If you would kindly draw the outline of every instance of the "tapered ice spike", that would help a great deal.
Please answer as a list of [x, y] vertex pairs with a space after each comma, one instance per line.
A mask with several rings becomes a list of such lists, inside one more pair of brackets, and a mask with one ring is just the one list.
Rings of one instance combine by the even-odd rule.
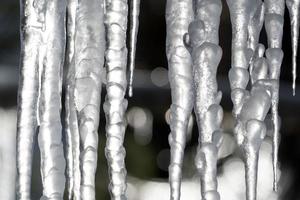
[[98, 131], [100, 111], [101, 89], [104, 60], [105, 42], [104, 15], [103, 0], [92, 0], [88, 1], [82, 0], [78, 0], [76, 16], [75, 51], [74, 59], [75, 69], [75, 74], [74, 99], [77, 116], [77, 120], [80, 137], [80, 168], [81, 172], [80, 185], [80, 199], [85, 200], [91, 200], [95, 199], [95, 176], [97, 165], [98, 137]]
[[[233, 113], [236, 119], [236, 123], [234, 129], [234, 133], [238, 143], [243, 153], [246, 172], [246, 200], [256, 200], [257, 170], [259, 148], [265, 134], [264, 121], [265, 117], [269, 111], [271, 104], [272, 92], [278, 85], [270, 76], [270, 74], [277, 74], [278, 69], [272, 72], [271, 68], [276, 66], [270, 67], [265, 58], [263, 58], [264, 53], [264, 49], [263, 45], [258, 44], [261, 29], [264, 18], [264, 4], [258, 0], [245, 0], [237, 1], [227, 0], [230, 12], [233, 36], [232, 43], [232, 67], [229, 73], [229, 78], [232, 92], [231, 96], [234, 106]], [[271, 21], [269, 1], [265, 1], [266, 5], [266, 10], [267, 22]], [[273, 39], [280, 36], [280, 32], [275, 32], [278, 34], [268, 41], [273, 44], [278, 42]], [[250, 77], [252, 86], [250, 93], [246, 88]], [[267, 29], [268, 34], [272, 31]]]
[[266, 67], [268, 67], [266, 60], [263, 58], [257, 58], [255, 62], [253, 67], [252, 78], [254, 83], [251, 92], [250, 96], [244, 102], [240, 113], [237, 118], [237, 123], [235, 127], [234, 131], [239, 133], [241, 138], [239, 142], [238, 142], [240, 146], [244, 156], [246, 173], [246, 196], [247, 200], [255, 200], [256, 198], [257, 173], [258, 157], [260, 146], [264, 137], [265, 137], [266, 131], [265, 126], [263, 122], [270, 108], [271, 104], [271, 94], [273, 83], [271, 80], [268, 80], [268, 74], [266, 74]]
[[[39, 93], [39, 47], [41, 44], [42, 31], [39, 27], [38, 17], [35, 13], [33, 5], [33, 1], [27, 1], [20, 1], [21, 5], [21, 42], [20, 65], [20, 73], [18, 93], [18, 105], [17, 128], [17, 187], [16, 194], [18, 199], [23, 200], [31, 200], [31, 180], [32, 170], [33, 148], [34, 140], [37, 129], [37, 111], [38, 107], [37, 105]], [[27, 11], [33, 14], [31, 15], [26, 15]]]
[[70, 97], [68, 93], [68, 91], [65, 98], [65, 105], [66, 113], [65, 124], [66, 140], [66, 145], [67, 157], [66, 155], [67, 163], [67, 174], [68, 180], [67, 178], [68, 188], [68, 199], [71, 200], [73, 195], [73, 186], [74, 182], [73, 169], [73, 154], [72, 149], [73, 145], [72, 140], [72, 134], [70, 126], [71, 122], [69, 118], [70, 118]]
[[183, 39], [184, 35], [188, 30], [188, 27], [193, 18], [193, 13], [192, 0], [168, 0], [166, 8], [166, 23], [167, 25], [166, 52], [168, 60], [169, 74], [169, 78], [171, 89], [171, 93], [172, 101], [170, 117], [170, 126], [171, 132], [169, 136], [169, 142], [171, 150], [171, 157], [169, 169], [170, 195], [170, 200], [179, 200], [180, 198], [181, 176], [182, 166], [189, 118], [193, 107], [194, 91], [193, 93], [192, 62], [191, 57], [187, 49], [185, 48]]
[[258, 164], [259, 150], [264, 137], [266, 132], [265, 126], [263, 122], [258, 120], [249, 120], [246, 124], [245, 134], [245, 138], [243, 146], [243, 152], [245, 156], [246, 170], [245, 169], [246, 177], [246, 187], [247, 189], [246, 194], [247, 200], [256, 200], [257, 176]]
[[65, 113], [66, 111], [65, 120], [66, 143], [67, 159], [67, 165], [68, 187], [68, 196], [69, 200], [73, 199], [80, 199], [80, 184], [81, 180], [80, 167], [80, 144], [77, 115], [75, 105], [74, 93], [75, 81], [75, 62], [74, 58], [75, 50], [75, 44], [76, 22], [76, 13], [78, 4], [78, 0], [68, 0], [67, 11], [67, 36], [66, 57], [65, 64], [67, 73], [65, 82], [66, 86], [65, 101]]
[[221, 124], [223, 117], [223, 112], [222, 108], [219, 104], [222, 96], [221, 92], [218, 92], [217, 81], [217, 69], [222, 56], [222, 52], [221, 48], [218, 44], [219, 40], [219, 25], [222, 5], [220, 0], [203, 0], [201, 1], [195, 1], [195, 17], [194, 21], [190, 23], [188, 33], [185, 37], [187, 45], [192, 56], [193, 64], [193, 74], [195, 95], [195, 103], [194, 108], [197, 120], [199, 135], [197, 154], [195, 160], [195, 164], [200, 175], [201, 189], [201, 193], [202, 199], [219, 200], [220, 198], [217, 188], [217, 157], [219, 144], [222, 137]]
[[131, 1], [130, 8], [130, 30], [129, 36], [130, 34], [129, 51], [129, 68], [130, 72], [129, 83], [129, 96], [132, 97], [133, 93], [133, 85], [134, 73], [135, 63], [136, 47], [138, 31], [139, 23], [140, 4], [140, 0], [129, 0]]
[[257, 168], [258, 162], [258, 152], [255, 152], [251, 149], [246, 149], [245, 152], [246, 158], [245, 156], [246, 162], [245, 160], [246, 166], [245, 170], [246, 176], [246, 188], [247, 188], [246, 192], [246, 196], [247, 200], [256, 200], [257, 180], [257, 172], [258, 166]]
[[77, 120], [76, 120], [70, 116], [74, 115], [74, 106], [74, 102], [73, 93], [72, 87], [74, 87], [74, 72], [75, 74], [74, 62], [72, 63], [73, 58], [74, 54], [75, 25], [77, 5], [77, 0], [68, 0], [67, 11], [67, 35], [66, 56], [65, 65], [67, 74], [65, 84], [66, 84], [65, 101], [65, 127], [64, 127], [66, 135], [67, 168], [68, 198], [70, 200], [73, 198], [74, 178], [74, 168], [73, 161], [74, 163], [73, 149], [74, 147], [73, 142], [74, 138], [73, 134], [75, 134], [73, 126], [77, 124]]
[[293, 95], [295, 95], [296, 85], [296, 78], [297, 74], [296, 70], [297, 66], [297, 56], [298, 48], [299, 30], [300, 6], [300, 0], [286, 0], [286, 4], [289, 12], [291, 25], [291, 31], [292, 51], [292, 64], [293, 84], [292, 86], [293, 90]]
[[43, 186], [43, 195], [41, 199], [63, 199], [65, 183], [65, 160], [63, 151], [61, 117], [61, 102], [62, 80], [62, 73], [64, 58], [66, 35], [65, 25], [66, 9], [66, 1], [55, 0], [47, 3], [39, 1], [36, 5], [39, 8], [45, 13], [45, 21], [43, 27], [44, 31], [43, 36], [43, 44], [45, 44], [45, 53], [43, 58], [41, 87], [40, 104], [39, 110], [40, 114], [40, 125], [38, 139], [41, 155], [41, 174]]
[[273, 175], [273, 190], [277, 192], [278, 190], [278, 169], [279, 171], [278, 164], [278, 153], [280, 141], [280, 134], [279, 130], [280, 128], [279, 124], [278, 105], [278, 101], [274, 100], [272, 98], [272, 118], [274, 125], [273, 142], [272, 141], [273, 149], [272, 153]]
[[127, 101], [124, 97], [127, 85], [126, 76], [127, 54], [126, 42], [127, 20], [128, 9], [127, 0], [107, 0], [105, 3], [106, 6], [105, 21], [107, 44], [107, 48], [105, 53], [107, 73], [107, 81], [106, 86], [107, 94], [105, 99], [104, 110], [106, 118], [106, 135], [107, 139], [106, 143], [105, 152], [108, 164], [110, 181], [109, 188], [112, 200], [125, 200], [126, 184], [125, 153], [125, 149], [123, 146], [123, 142], [127, 123], [125, 117], [125, 112], [127, 108]]
[[[35, 133], [37, 124], [40, 125], [39, 132], [39, 143], [41, 154], [41, 168], [43, 187], [43, 199], [54, 198], [61, 199], [64, 191], [64, 184], [65, 180], [64, 176], [65, 164], [63, 153], [61, 133], [60, 108], [61, 108], [62, 65], [64, 60], [65, 29], [64, 29], [66, 1], [55, 1], [48, 3], [45, 1], [32, 1], [28, 2], [23, 2], [24, 9], [22, 15], [24, 18], [22, 28], [24, 36], [23, 40], [28, 42], [23, 45], [24, 55], [21, 60], [21, 75], [26, 71], [26, 78], [19, 80], [21, 81], [19, 106], [18, 133], [18, 156], [19, 182], [18, 199], [30, 199], [30, 179], [31, 173], [32, 151], [33, 137]], [[24, 117], [28, 118], [25, 126], [31, 126], [30, 130], [24, 130]], [[29, 104], [22, 105], [22, 99], [25, 97], [29, 99]], [[27, 68], [27, 64], [33, 71], [29, 72]], [[29, 58], [26, 57], [27, 52], [31, 53]], [[31, 116], [25, 114], [30, 112]], [[34, 93], [30, 92], [34, 89]]]
[[266, 56], [269, 67], [270, 79], [276, 80], [278, 87], [273, 87], [272, 96], [272, 107], [271, 107], [273, 126], [274, 126], [273, 135], [273, 145], [272, 143], [273, 149], [272, 153], [273, 171], [273, 190], [276, 191], [278, 190], [278, 173], [277, 175], [278, 167], [278, 149], [280, 140], [279, 125], [278, 105], [279, 101], [279, 87], [280, 71], [283, 58], [282, 44], [283, 28], [284, 20], [285, 0], [267, 0], [265, 2], [266, 8], [265, 27], [267, 34], [268, 40], [268, 44], [269, 48], [266, 51]]
[[273, 87], [272, 96], [272, 109], [271, 107], [273, 126], [274, 124], [273, 137], [273, 149], [272, 153], [273, 163], [273, 190], [276, 191], [278, 190], [278, 174], [277, 176], [278, 168], [278, 150], [280, 141], [279, 122], [278, 108], [279, 98], [279, 83], [280, 71], [283, 58], [283, 52], [281, 49], [277, 48], [268, 48], [266, 52], [266, 56], [269, 67], [270, 74], [270, 78], [276, 81], [276, 86]]
[[198, 171], [199, 171], [201, 179], [201, 194], [203, 199], [219, 200], [220, 199], [220, 195], [217, 191], [217, 156], [218, 150], [216, 146], [216, 145], [209, 143], [203, 143], [199, 149], [197, 149], [197, 154], [195, 160], [196, 166]]

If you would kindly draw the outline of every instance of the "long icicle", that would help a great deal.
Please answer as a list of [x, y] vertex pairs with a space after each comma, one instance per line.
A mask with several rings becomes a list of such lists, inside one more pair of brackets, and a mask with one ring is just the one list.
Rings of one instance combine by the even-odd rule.
[[166, 22], [167, 26], [166, 51], [168, 61], [169, 73], [169, 77], [171, 88], [171, 93], [172, 101], [170, 117], [170, 126], [171, 132], [169, 136], [169, 142], [171, 150], [171, 157], [169, 169], [170, 195], [170, 200], [180, 200], [180, 194], [182, 167], [189, 117], [190, 117], [193, 106], [193, 100], [194, 94], [193, 90], [192, 69], [192, 62], [191, 57], [188, 51], [184, 46], [183, 37], [188, 30], [188, 26], [193, 18], [193, 13], [192, 0], [168, 0], [166, 7]]
[[129, 83], [129, 97], [132, 97], [133, 93], [133, 85], [134, 73], [135, 63], [136, 47], [138, 31], [139, 23], [140, 4], [140, 0], [129, 0], [131, 1], [130, 8], [130, 28], [129, 33], [130, 37], [129, 48], [129, 68], [130, 72]]
[[217, 69], [222, 56], [222, 48], [218, 45], [219, 41], [219, 31], [220, 17], [222, 9], [222, 4], [220, 0], [200, 0], [195, 2], [195, 20], [190, 24], [188, 34], [187, 41], [193, 60], [193, 73], [196, 97], [195, 95], [195, 110], [199, 132], [199, 142], [195, 159], [195, 163], [200, 175], [201, 189], [201, 195], [203, 199], [219, 200], [220, 196], [217, 190], [217, 160], [218, 148], [221, 142], [222, 137], [220, 128], [223, 117], [223, 111], [220, 105], [222, 93], [217, 90]]
[[[264, 122], [266, 116], [270, 109], [273, 87], [276, 87], [276, 82], [270, 78], [268, 73], [269, 69], [269, 65], [264, 57], [256, 56], [258, 57], [254, 60], [252, 74], [251, 76], [253, 83], [251, 91], [245, 99], [243, 99], [241, 111], [238, 115], [237, 122], [234, 128], [235, 132], [241, 133], [241, 143], [239, 144], [243, 152], [246, 165], [246, 184], [247, 190], [246, 192], [247, 200], [256, 200], [257, 177], [257, 173], [259, 154], [259, 150], [266, 133], [266, 128]], [[231, 78], [233, 78], [233, 74]]]
[[80, 199], [85, 200], [90, 200], [95, 199], [95, 176], [97, 165], [98, 137], [98, 131], [100, 112], [101, 90], [104, 59], [105, 38], [103, 0], [78, 0], [78, 4], [76, 16], [75, 50], [74, 62], [75, 66], [75, 78], [74, 97], [77, 116], [79, 126], [80, 142], [80, 167], [81, 171], [80, 192]]
[[62, 74], [64, 59], [66, 37], [65, 33], [66, 1], [56, 0], [51, 1], [41, 1], [35, 2], [35, 5], [40, 14], [44, 16], [44, 25], [43, 44], [45, 49], [45, 53], [43, 59], [43, 63], [41, 85], [40, 105], [39, 109], [40, 115], [40, 126], [38, 139], [41, 155], [41, 174], [43, 186], [43, 195], [41, 199], [63, 199], [65, 183], [65, 178], [64, 174], [65, 170], [65, 163], [62, 140], [61, 113], [61, 102], [62, 80]]
[[266, 51], [266, 56], [268, 64], [271, 70], [270, 74], [270, 78], [277, 82], [278, 87], [274, 87], [274, 91], [272, 91], [272, 109], [271, 107], [272, 115], [272, 119], [274, 128], [273, 133], [273, 145], [272, 143], [273, 149], [272, 153], [273, 171], [273, 190], [276, 191], [278, 190], [278, 173], [277, 175], [278, 169], [278, 151], [280, 139], [279, 126], [278, 104], [279, 102], [279, 87], [280, 71], [283, 57], [282, 44], [284, 18], [285, 0], [266, 0], [265, 3], [266, 12], [265, 19], [265, 28], [267, 33], [268, 41], [268, 48]]
[[126, 78], [127, 53], [126, 42], [127, 19], [128, 9], [127, 0], [106, 0], [106, 5], [105, 24], [106, 28], [107, 48], [105, 55], [107, 72], [107, 82], [106, 87], [107, 93], [104, 105], [104, 109], [106, 117], [106, 136], [107, 138], [105, 150], [105, 154], [108, 162], [110, 181], [109, 188], [112, 200], [125, 200], [126, 184], [125, 154], [125, 150], [123, 144], [126, 126], [125, 112], [127, 107], [127, 101], [124, 97], [127, 83]]
[[39, 49], [42, 38], [42, 25], [40, 21], [40, 16], [37, 15], [34, 7], [33, 6], [33, 0], [26, 1], [20, 1], [21, 11], [21, 45], [20, 74], [18, 94], [17, 140], [17, 171], [18, 175], [17, 186], [17, 198], [21, 200], [30, 200], [32, 167], [33, 151], [33, 146], [35, 135], [37, 128], [37, 102], [39, 90]]
[[[264, 4], [259, 0], [240, 0], [242, 1], [226, 0], [229, 8], [232, 26], [232, 65], [229, 74], [230, 85], [232, 91], [231, 95], [234, 106], [233, 113], [236, 119], [236, 123], [234, 128], [234, 132], [238, 143], [243, 153], [245, 165], [246, 181], [246, 200], [256, 200], [257, 175], [258, 158], [260, 146], [266, 132], [264, 122], [265, 117], [270, 108], [272, 87], [266, 86], [270, 81], [267, 74], [268, 68], [266, 59], [262, 58], [264, 51], [263, 45], [258, 45], [259, 37], [264, 18]], [[251, 92], [245, 90], [249, 80], [249, 64], [251, 65], [250, 70], [252, 86]]]
[[74, 168], [73, 161], [74, 163], [73, 146], [74, 148], [73, 142], [74, 138], [73, 135], [75, 131], [74, 130], [78, 130], [77, 120], [74, 120], [75, 112], [74, 105], [74, 101], [72, 88], [74, 87], [74, 72], [75, 74], [74, 64], [72, 64], [74, 53], [75, 26], [75, 21], [77, 6], [77, 0], [68, 0], [67, 11], [67, 33], [66, 56], [65, 65], [67, 76], [66, 74], [65, 88], [66, 92], [65, 93], [65, 127], [64, 127], [66, 135], [67, 170], [67, 174], [68, 180], [67, 178], [68, 188], [68, 198], [69, 200], [73, 199], [74, 190], [73, 192], [74, 184]]
[[298, 47], [299, 31], [300, 9], [300, 0], [286, 0], [286, 4], [290, 15], [291, 28], [291, 32], [292, 50], [292, 64], [293, 84], [293, 95], [295, 95], [296, 85], [296, 80], [297, 74], [296, 70], [297, 66], [297, 57]]

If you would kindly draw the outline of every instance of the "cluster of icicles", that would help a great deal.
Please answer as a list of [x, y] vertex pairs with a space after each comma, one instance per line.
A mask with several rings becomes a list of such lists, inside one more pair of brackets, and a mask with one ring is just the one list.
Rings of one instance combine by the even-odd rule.
[[[63, 199], [65, 187], [65, 169], [67, 173], [68, 199], [95, 200], [95, 174], [97, 165], [98, 131], [102, 83], [106, 85], [107, 93], [104, 104], [106, 119], [106, 133], [107, 139], [105, 151], [109, 167], [110, 182], [109, 187], [111, 198], [117, 200], [126, 200], [126, 186], [125, 151], [123, 143], [126, 126], [125, 116], [127, 105], [125, 96], [127, 86], [126, 73], [128, 56], [130, 69], [129, 96], [132, 96], [132, 84], [138, 24], [139, 0], [131, 0], [129, 47], [129, 54], [127, 56], [126, 39], [128, 12], [128, 0], [21, 0], [21, 38], [22, 42], [20, 82], [18, 108], [18, 137], [17, 150], [18, 180], [17, 195], [19, 200], [30, 200], [32, 165], [32, 153], [35, 136], [38, 135], [38, 142], [41, 154], [41, 174], [43, 186], [43, 195], [41, 199]], [[221, 124], [223, 117], [223, 111], [220, 105], [222, 94], [217, 88], [216, 73], [223, 52], [219, 44], [219, 26], [222, 9], [221, 0], [167, 0], [166, 14], [167, 32], [166, 50], [169, 66], [169, 77], [172, 95], [169, 142], [171, 149], [171, 161], [169, 169], [169, 178], [171, 190], [170, 196], [171, 200], [179, 200], [182, 165], [189, 117], [194, 107], [199, 129], [199, 143], [195, 160], [195, 164], [200, 175], [202, 200], [219, 200], [220, 196], [217, 190], [217, 153], [222, 140]], [[243, 154], [246, 171], [247, 200], [256, 200], [256, 195], [258, 155], [261, 143], [266, 133], [264, 120], [270, 109], [274, 123], [273, 146], [274, 190], [277, 191], [277, 154], [279, 141], [278, 106], [280, 68], [283, 59], [282, 40], [285, 3], [289, 9], [292, 29], [293, 69], [293, 88], [295, 92], [297, 43], [299, 26], [299, 0], [231, 0], [227, 0], [232, 24], [232, 59], [229, 79], [232, 92], [233, 112], [236, 121], [234, 132], [238, 144]], [[268, 38], [268, 49], [259, 43], [259, 36], [264, 23]], [[61, 116], [62, 95], [65, 99], [65, 114], [63, 120]], [[62, 140], [64, 132], [66, 140], [66, 162]], [[64, 82], [65, 94], [61, 95]]]

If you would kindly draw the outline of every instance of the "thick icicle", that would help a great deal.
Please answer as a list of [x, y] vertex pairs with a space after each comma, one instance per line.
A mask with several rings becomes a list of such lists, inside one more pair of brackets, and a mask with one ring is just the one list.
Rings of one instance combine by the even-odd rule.
[[296, 70], [297, 64], [297, 58], [298, 46], [299, 32], [300, 8], [300, 0], [286, 0], [286, 4], [289, 11], [290, 17], [291, 27], [291, 31], [292, 51], [292, 64], [293, 84], [293, 95], [295, 95], [296, 83], [296, 78], [297, 74]]
[[[231, 96], [234, 106], [233, 114], [236, 118], [236, 123], [234, 128], [234, 132], [238, 143], [243, 153], [246, 171], [246, 196], [247, 200], [256, 200], [257, 172], [257, 165], [260, 146], [266, 132], [264, 122], [265, 117], [269, 110], [271, 102], [271, 96], [273, 89], [276, 85], [274, 81], [269, 79], [268, 71], [269, 69], [266, 59], [261, 57], [264, 55], [264, 45], [257, 45], [264, 17], [264, 4], [259, 0], [242, 0], [238, 1], [232, 0], [227, 0], [231, 18], [233, 38], [232, 41], [232, 67], [229, 72], [229, 78], [232, 92]], [[250, 70], [252, 86], [251, 92], [247, 91], [246, 87], [250, 78], [248, 69], [250, 64]]]
[[111, 194], [111, 199], [116, 200], [125, 200], [126, 182], [125, 155], [125, 149], [123, 146], [123, 142], [125, 133], [126, 125], [125, 113], [127, 106], [127, 101], [124, 97], [126, 90], [127, 81], [126, 78], [127, 53], [126, 42], [127, 19], [128, 9], [127, 0], [107, 0], [106, 2], [105, 24], [106, 28], [107, 48], [105, 55], [107, 72], [107, 80], [106, 87], [107, 93], [104, 105], [104, 109], [106, 117], [106, 133], [107, 139], [105, 153], [108, 162], [110, 179], [109, 189]]
[[129, 96], [131, 97], [133, 94], [133, 83], [135, 63], [136, 47], [138, 31], [139, 23], [140, 4], [140, 0], [129, 0], [131, 1], [130, 16], [130, 30], [129, 36], [130, 34], [129, 51], [129, 67], [130, 71], [129, 84]]
[[18, 96], [18, 109], [17, 132], [17, 171], [18, 175], [17, 180], [17, 198], [21, 200], [30, 200], [32, 167], [33, 149], [33, 143], [37, 127], [37, 101], [39, 90], [39, 69], [40, 51], [39, 51], [41, 43], [43, 31], [40, 17], [33, 6], [33, 0], [24, 1], [24, 0], [20, 1], [21, 5], [21, 49], [20, 70], [20, 74]]
[[80, 168], [81, 172], [80, 191], [80, 199], [85, 200], [91, 200], [95, 199], [95, 176], [97, 165], [98, 135], [98, 131], [100, 112], [100, 107], [101, 89], [104, 58], [105, 38], [104, 19], [103, 12], [104, 14], [103, 1], [101, 0], [78, 0], [78, 4], [76, 16], [75, 50], [74, 54], [75, 76], [74, 97], [80, 136]]
[[217, 160], [218, 148], [221, 142], [222, 137], [220, 128], [223, 117], [223, 111], [220, 105], [222, 93], [217, 90], [217, 69], [222, 56], [222, 48], [218, 45], [219, 41], [219, 29], [220, 17], [222, 9], [222, 4], [220, 0], [200, 0], [195, 2], [195, 20], [190, 24], [187, 37], [185, 37], [191, 53], [193, 61], [193, 74], [195, 89], [195, 110], [199, 132], [199, 143], [195, 160], [196, 166], [200, 174], [201, 188], [201, 195], [203, 199], [219, 200], [220, 196], [217, 190]]
[[183, 37], [188, 30], [188, 26], [193, 18], [193, 13], [192, 0], [168, 0], [166, 7], [166, 23], [167, 25], [166, 52], [168, 60], [169, 73], [169, 77], [171, 88], [172, 101], [170, 117], [170, 126], [171, 132], [169, 136], [169, 142], [171, 150], [171, 157], [169, 169], [170, 195], [170, 199], [175, 200], [180, 200], [181, 175], [182, 167], [188, 124], [193, 106], [193, 97], [194, 97], [192, 77], [192, 62], [191, 57], [188, 51], [184, 46]]
[[[240, 139], [239, 144], [243, 152], [246, 165], [246, 184], [247, 190], [246, 192], [247, 200], [256, 200], [257, 174], [257, 170], [258, 158], [260, 146], [266, 133], [266, 129], [265, 127], [264, 120], [270, 108], [271, 104], [271, 96], [273, 89], [276, 84], [273, 79], [269, 79], [268, 70], [268, 64], [265, 58], [259, 57], [254, 60], [254, 65], [252, 73], [253, 83], [254, 83], [252, 87], [251, 92], [243, 101], [241, 110], [237, 118], [237, 122], [234, 129], [235, 132], [240, 133]], [[234, 75], [231, 75], [231, 82], [232, 80]]]
[[74, 50], [75, 28], [75, 21], [77, 5], [77, 0], [68, 0], [67, 11], [67, 36], [66, 55], [65, 66], [67, 75], [65, 83], [66, 87], [65, 98], [65, 127], [64, 127], [66, 135], [67, 169], [67, 174], [68, 180], [67, 178], [68, 188], [68, 199], [70, 200], [73, 198], [74, 178], [74, 167], [73, 162], [74, 158], [73, 153], [74, 125], [78, 131], [77, 120], [74, 119], [75, 113], [74, 106], [70, 106], [75, 104], [74, 103], [73, 93], [71, 88], [74, 87], [74, 71], [75, 73], [74, 65], [72, 62], [74, 54]]
[[42, 58], [42, 71], [41, 88], [39, 112], [40, 120], [40, 125], [38, 139], [41, 155], [41, 174], [43, 186], [43, 195], [41, 199], [63, 199], [65, 183], [65, 178], [64, 174], [65, 170], [65, 163], [62, 140], [61, 113], [61, 101], [62, 79], [62, 74], [64, 58], [66, 36], [65, 32], [66, 1], [58, 0], [51, 1], [35, 1], [34, 4], [40, 15], [44, 21], [43, 26], [44, 32], [42, 37], [43, 41], [44, 54]]
[[279, 99], [279, 87], [280, 71], [283, 57], [282, 44], [283, 28], [284, 18], [285, 0], [266, 0], [265, 3], [266, 10], [265, 21], [265, 26], [267, 34], [268, 40], [268, 48], [266, 52], [266, 56], [268, 64], [270, 68], [270, 78], [277, 82], [278, 87], [273, 87], [274, 91], [272, 91], [272, 119], [274, 128], [273, 133], [273, 150], [272, 154], [273, 162], [273, 190], [277, 192], [278, 186], [277, 184], [278, 180], [278, 149], [280, 140], [279, 125], [278, 105]]

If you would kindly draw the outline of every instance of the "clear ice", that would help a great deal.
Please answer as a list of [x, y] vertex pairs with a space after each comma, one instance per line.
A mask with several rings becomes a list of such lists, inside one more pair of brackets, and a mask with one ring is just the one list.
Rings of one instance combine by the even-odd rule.
[[[129, 96], [132, 96], [132, 88], [140, 10], [140, 0], [38, 0], [21, 0], [21, 38], [20, 71], [18, 98], [17, 141], [17, 182], [16, 195], [19, 200], [30, 200], [33, 152], [34, 139], [38, 136], [38, 142], [41, 154], [41, 174], [43, 186], [42, 200], [52, 199], [63, 200], [65, 180], [68, 188], [68, 199], [95, 200], [95, 176], [97, 165], [98, 137], [102, 84], [106, 85], [107, 94], [103, 105], [106, 118], [106, 134], [107, 138], [105, 152], [109, 168], [111, 200], [126, 200], [126, 184], [125, 149], [123, 145], [126, 127], [125, 115], [127, 107], [125, 96], [127, 86], [126, 71], [129, 64]], [[181, 184], [183, 159], [189, 119], [194, 108], [199, 131], [198, 147], [195, 162], [200, 178], [202, 199], [217, 200], [221, 198], [217, 189], [217, 155], [222, 139], [221, 125], [224, 111], [220, 105], [222, 94], [217, 85], [217, 70], [223, 52], [219, 44], [219, 29], [222, 6], [221, 0], [167, 0], [166, 11], [166, 52], [168, 63], [172, 102], [170, 110], [170, 127], [169, 142], [171, 150], [171, 159], [169, 167], [170, 199], [179, 200]], [[267, 114], [271, 111], [273, 126], [273, 189], [278, 191], [278, 148], [280, 141], [280, 130], [278, 109], [280, 73], [283, 58], [282, 43], [285, 5], [288, 9], [291, 23], [292, 51], [293, 92], [295, 96], [296, 80], [296, 62], [299, 34], [300, 0], [226, 0], [229, 8], [232, 30], [231, 68], [228, 75], [231, 91], [235, 124], [233, 131], [242, 154], [246, 171], [246, 200], [256, 200], [257, 172], [260, 147], [267, 131], [265, 120]], [[259, 36], [264, 25], [268, 41], [267, 47], [259, 43]], [[65, 87], [64, 126], [61, 119], [63, 82]], [[126, 46], [128, 18], [130, 22], [128, 55]], [[62, 137], [63, 132], [66, 136], [66, 158], [64, 157]], [[65, 163], [68, 163], [65, 177]], [[128, 13], [128, 3], [131, 9]]]
[[107, 47], [105, 54], [107, 75], [106, 78], [106, 88], [107, 92], [104, 104], [104, 110], [106, 118], [106, 136], [107, 138], [105, 150], [105, 154], [108, 162], [110, 182], [109, 184], [109, 188], [111, 195], [111, 199], [116, 200], [125, 200], [126, 198], [125, 194], [126, 190], [126, 180], [125, 155], [126, 153], [123, 144], [127, 122], [126, 123], [125, 114], [127, 107], [127, 101], [124, 97], [126, 92], [127, 84], [126, 75], [127, 57], [126, 38], [128, 9], [127, 0], [107, 0], [106, 4], [105, 25], [106, 29]]
[[128, 91], [130, 98], [133, 94], [133, 83], [134, 73], [135, 63], [136, 47], [138, 31], [139, 23], [140, 4], [140, 0], [131, 0], [130, 9], [130, 33], [129, 54], [129, 68], [130, 72], [129, 83], [129, 91]]

